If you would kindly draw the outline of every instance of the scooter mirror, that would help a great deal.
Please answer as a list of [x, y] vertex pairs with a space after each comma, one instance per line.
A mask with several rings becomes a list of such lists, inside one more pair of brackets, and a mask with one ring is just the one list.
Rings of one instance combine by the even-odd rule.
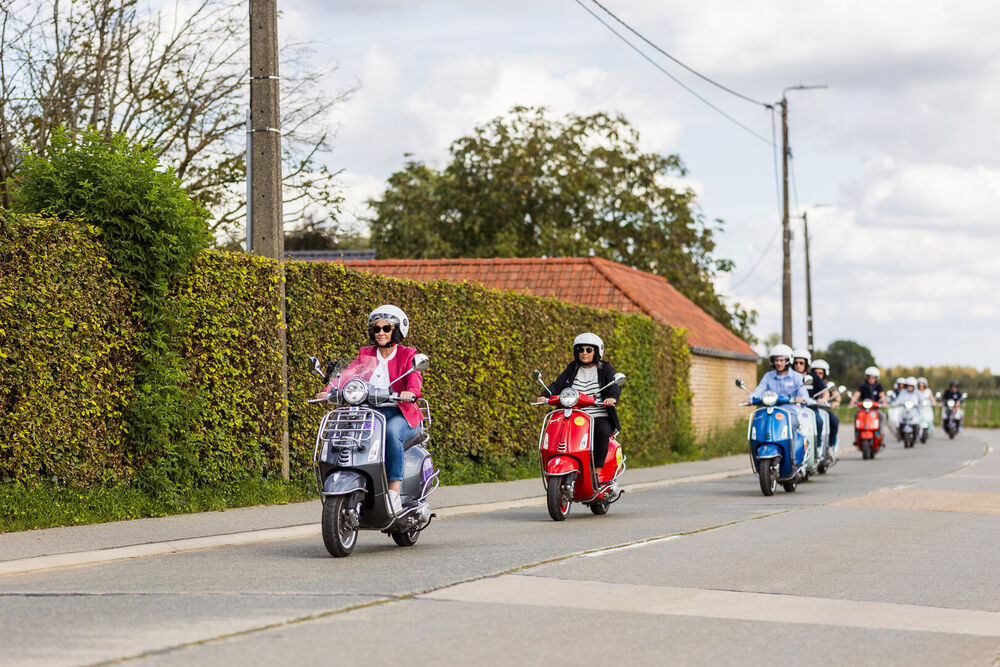
[[412, 363], [413, 369], [419, 372], [423, 372], [429, 367], [430, 361], [428, 356], [424, 354], [418, 354], [413, 357]]
[[840, 393], [845, 393], [848, 391], [847, 390], [846, 386], [842, 385], [841, 385], [837, 388]]
[[962, 400], [965, 400], [967, 398], [968, 394], [963, 392], [963, 394], [961, 396]]
[[744, 384], [743, 379], [737, 378], [735, 381], [735, 386], [743, 388]]
[[806, 375], [803, 380], [803, 384], [809, 386], [813, 385], [813, 377], [810, 375]]
[[532, 377], [537, 381], [541, 382], [542, 380], [542, 376], [540, 371], [536, 369], [532, 372]]
[[320, 363], [317, 357], [311, 355], [308, 360], [308, 369], [315, 373], [317, 375], [321, 377], [324, 375], [321, 369]]
[[942, 397], [942, 393], [940, 392], [936, 392], [935, 396], [939, 401]]
[[622, 373], [616, 373], [613, 380], [614, 384], [620, 387], [624, 385], [626, 381], [626, 376]]

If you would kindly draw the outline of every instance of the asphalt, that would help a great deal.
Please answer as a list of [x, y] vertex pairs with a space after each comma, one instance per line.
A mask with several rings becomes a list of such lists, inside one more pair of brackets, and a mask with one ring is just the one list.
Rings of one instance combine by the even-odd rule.
[[[0, 534], [0, 576], [92, 563], [302, 536], [318, 531], [321, 506], [318, 500], [282, 505], [259, 506], [211, 512]], [[465, 514], [544, 503], [543, 488], [539, 477], [517, 481], [441, 487], [430, 497], [432, 508], [443, 518]], [[653, 467], [627, 469], [623, 476], [623, 488], [632, 489], [707, 481], [750, 473], [749, 462], [745, 454], [702, 461], [684, 462]]]

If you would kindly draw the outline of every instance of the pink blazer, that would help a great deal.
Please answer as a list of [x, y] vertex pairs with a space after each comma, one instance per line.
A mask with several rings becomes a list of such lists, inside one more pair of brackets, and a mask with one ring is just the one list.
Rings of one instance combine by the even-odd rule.
[[[341, 375], [341, 385], [345, 384], [350, 378], [359, 377], [367, 381], [374, 371], [375, 366], [365, 358], [374, 359], [378, 352], [378, 347], [371, 345], [360, 349], [358, 355]], [[415, 348], [397, 345], [395, 356], [388, 363], [389, 379], [391, 383], [412, 367], [412, 359], [417, 353]], [[401, 381], [390, 386], [390, 390], [396, 393], [404, 391], [410, 391], [417, 397], [421, 397], [422, 377], [419, 371], [414, 371]], [[418, 427], [422, 419], [420, 411], [414, 403], [399, 403], [398, 406], [410, 427]], [[325, 390], [329, 392], [333, 387], [334, 383], [332, 380]]]

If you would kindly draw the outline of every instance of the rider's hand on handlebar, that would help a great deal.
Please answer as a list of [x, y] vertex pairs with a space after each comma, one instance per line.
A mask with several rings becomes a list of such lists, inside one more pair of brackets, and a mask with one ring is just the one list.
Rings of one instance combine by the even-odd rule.
[[605, 398], [603, 402], [603, 406], [609, 407], [615, 405], [616, 401], [616, 399], [612, 398]]
[[399, 396], [404, 399], [409, 400], [415, 399], [415, 394], [412, 392], [408, 391], [404, 391], [399, 393]]
[[318, 400], [325, 400], [329, 397], [330, 393], [323, 391], [321, 391], [316, 394], [315, 398]]
[[540, 396], [536, 398], [536, 402], [542, 403], [548, 401], [548, 397], [546, 397]]

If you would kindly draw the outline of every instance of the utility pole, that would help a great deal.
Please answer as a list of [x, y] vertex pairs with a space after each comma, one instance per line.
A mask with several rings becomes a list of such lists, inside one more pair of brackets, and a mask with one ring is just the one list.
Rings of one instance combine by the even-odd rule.
[[807, 218], [807, 212], [804, 210], [802, 214], [803, 226], [805, 264], [806, 291], [807, 331], [807, 348], [811, 358], [814, 353], [813, 334], [813, 325], [811, 301], [811, 275], [809, 255], [809, 236]]
[[254, 253], [277, 261], [280, 273], [279, 288], [279, 306], [281, 317], [277, 341], [281, 351], [281, 392], [282, 404], [281, 431], [282, 475], [284, 479], [289, 479], [289, 462], [287, 408], [287, 348], [285, 314], [284, 264], [281, 158], [276, 0], [250, 0], [250, 155], [248, 159], [252, 164], [249, 199], [251, 230], [251, 248]]
[[788, 156], [789, 152], [788, 140], [787, 101], [784, 92], [780, 102], [781, 108], [782, 132], [782, 162], [783, 198], [782, 229], [783, 247], [782, 284], [782, 342], [793, 347], [791, 311], [791, 265], [790, 252], [791, 234], [789, 220]]
[[826, 88], [826, 85], [800, 85], [786, 88], [782, 92], [782, 97], [780, 101], [782, 122], [782, 161], [783, 183], [783, 209], [782, 220], [783, 242], [782, 304], [782, 342], [793, 347], [791, 309], [791, 261], [790, 256], [791, 234], [789, 220], [789, 197], [788, 192], [789, 170], [788, 162], [790, 151], [788, 140], [788, 126], [787, 113], [788, 109], [786, 93], [790, 90], [798, 90]]

